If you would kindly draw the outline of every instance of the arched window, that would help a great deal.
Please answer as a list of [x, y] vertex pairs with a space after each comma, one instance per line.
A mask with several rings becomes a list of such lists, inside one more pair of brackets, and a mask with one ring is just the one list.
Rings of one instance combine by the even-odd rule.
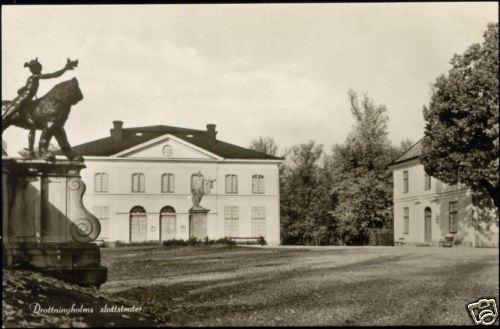
[[171, 206], [164, 206], [160, 211], [160, 241], [175, 239], [176, 237], [176, 216], [175, 209]]
[[237, 176], [232, 174], [230, 174], [225, 176], [225, 192], [228, 193], [238, 193], [238, 183]]
[[196, 173], [198, 174], [192, 174], [191, 177], [191, 191], [193, 191], [194, 187], [194, 178], [199, 176], [201, 175], [201, 180], [202, 178], [203, 180], [203, 174], [202, 176], [201, 173]]
[[174, 175], [171, 173], [164, 173], [166, 174], [162, 174], [162, 178], [161, 182], [162, 186], [162, 193], [174, 193], [175, 191], [175, 182]]
[[132, 192], [145, 192], [145, 178], [144, 174], [140, 173], [135, 173], [133, 174], [132, 175]]
[[262, 175], [253, 175], [252, 178], [252, 193], [255, 194], [263, 194], [265, 193], [264, 186], [264, 176]]
[[146, 241], [147, 235], [147, 218], [145, 209], [141, 206], [134, 206], [130, 211], [130, 242], [139, 242]]
[[97, 192], [108, 192], [108, 175], [105, 173], [97, 173], [95, 174], [94, 187], [94, 191]]
[[142, 206], [135, 206], [131, 208], [130, 213], [131, 214], [137, 214], [135, 213], [142, 214], [140, 213], [145, 214], [146, 212], [145, 207], [144, 209]]
[[160, 214], [167, 213], [174, 213], [174, 215], [176, 211], [175, 210], [172, 206], [167, 206], [163, 207], [160, 211]]

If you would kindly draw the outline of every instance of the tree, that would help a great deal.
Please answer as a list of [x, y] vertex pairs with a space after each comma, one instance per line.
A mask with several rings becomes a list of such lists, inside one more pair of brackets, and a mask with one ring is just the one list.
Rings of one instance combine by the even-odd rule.
[[287, 152], [285, 161], [280, 170], [281, 222], [282, 242], [288, 244], [324, 244], [329, 242], [331, 228], [329, 224], [331, 217], [328, 212], [331, 208], [329, 185], [320, 166], [320, 161], [323, 156], [322, 146], [310, 141], [310, 142], [294, 146]]
[[430, 104], [423, 111], [426, 122], [425, 132], [422, 144], [422, 152], [421, 159], [426, 173], [448, 184], [454, 184], [461, 182], [471, 187], [475, 191], [485, 190], [493, 200], [496, 206], [500, 208], [499, 188], [499, 100], [498, 23], [489, 25], [484, 33], [484, 40], [482, 44], [473, 44], [461, 55], [455, 55], [451, 60], [451, 68], [447, 75], [440, 75], [433, 86]]
[[398, 157], [400, 156], [410, 149], [414, 144], [414, 142], [410, 139], [406, 139], [402, 141], [401, 142], [398, 151]]
[[264, 138], [264, 137], [259, 136], [258, 138], [254, 139], [251, 140], [249, 148], [253, 150], [267, 154], [275, 157], [278, 151], [278, 146], [275, 142], [273, 138], [269, 137]]
[[348, 94], [351, 111], [355, 119], [355, 127], [343, 144], [337, 144], [333, 146], [332, 160], [330, 164], [334, 182], [332, 186], [332, 191], [336, 204], [331, 213], [337, 222], [337, 235], [340, 241], [346, 244], [363, 244], [368, 243], [368, 228], [375, 228], [392, 227], [392, 172], [386, 167], [398, 154], [398, 148], [393, 147], [388, 139], [386, 107], [382, 105], [377, 105], [366, 95], [359, 101], [357, 94], [350, 90]]

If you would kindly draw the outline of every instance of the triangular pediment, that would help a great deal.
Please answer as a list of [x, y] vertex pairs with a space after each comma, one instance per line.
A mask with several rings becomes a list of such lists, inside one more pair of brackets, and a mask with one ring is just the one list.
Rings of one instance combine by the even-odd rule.
[[121, 158], [136, 158], [159, 159], [165, 159], [180, 160], [184, 159], [215, 160], [219, 160], [222, 158], [214, 154], [182, 139], [170, 134], [166, 134], [123, 151], [122, 151], [112, 156], [114, 157]]

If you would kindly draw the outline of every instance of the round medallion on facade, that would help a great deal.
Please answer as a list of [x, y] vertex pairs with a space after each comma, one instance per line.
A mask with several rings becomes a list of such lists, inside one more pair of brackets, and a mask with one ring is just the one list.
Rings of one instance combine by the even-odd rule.
[[163, 148], [163, 155], [166, 157], [171, 157], [173, 153], [173, 150], [171, 145], [165, 145]]

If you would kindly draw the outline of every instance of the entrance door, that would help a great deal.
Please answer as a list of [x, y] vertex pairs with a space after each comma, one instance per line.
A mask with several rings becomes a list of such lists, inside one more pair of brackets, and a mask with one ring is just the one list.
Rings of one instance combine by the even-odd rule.
[[163, 207], [160, 212], [160, 220], [161, 234], [160, 239], [161, 241], [175, 239], [176, 237], [176, 217], [175, 208], [169, 206]]
[[424, 218], [425, 234], [425, 242], [431, 242], [432, 240], [432, 214], [431, 209], [427, 207], [424, 211], [424, 215], [425, 219]]
[[141, 242], [146, 241], [147, 224], [146, 213], [145, 209], [141, 206], [137, 206], [131, 209], [130, 216], [130, 242]]

